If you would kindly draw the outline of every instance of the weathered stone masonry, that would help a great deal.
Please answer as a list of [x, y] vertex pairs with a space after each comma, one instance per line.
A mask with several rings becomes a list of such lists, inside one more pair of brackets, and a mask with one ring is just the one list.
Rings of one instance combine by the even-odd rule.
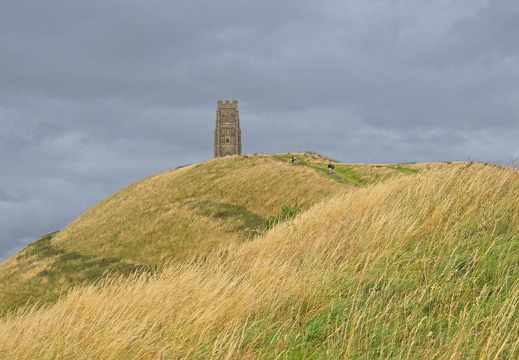
[[231, 103], [229, 100], [223, 101], [219, 100], [218, 103], [216, 115], [216, 126], [214, 134], [214, 156], [217, 157], [232, 155], [241, 155], [242, 149], [241, 136], [241, 132], [239, 120], [238, 101], [234, 99]]

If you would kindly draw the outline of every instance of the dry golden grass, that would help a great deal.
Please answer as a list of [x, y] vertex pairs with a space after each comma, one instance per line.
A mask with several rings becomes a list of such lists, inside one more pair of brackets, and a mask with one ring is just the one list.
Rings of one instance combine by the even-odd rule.
[[278, 214], [284, 206], [296, 204], [293, 208], [308, 207], [317, 202], [348, 190], [352, 185], [378, 182], [403, 171], [390, 165], [342, 164], [341, 175], [348, 177], [346, 184], [337, 182], [337, 177], [331, 177], [325, 169], [330, 159], [314, 153], [297, 154], [299, 161], [296, 167], [290, 164], [288, 154], [272, 155], [249, 155], [215, 159], [151, 176], [118, 191], [84, 213], [62, 231], [47, 235], [25, 247], [0, 265], [0, 312], [9, 311], [21, 305], [56, 301], [60, 293], [65, 293], [73, 286], [102, 278], [109, 271], [111, 276], [126, 274], [134, 268], [144, 267], [154, 271], [170, 261], [184, 261], [194, 256], [204, 258], [208, 252], [224, 244], [241, 243], [264, 231], [266, 218]]
[[266, 156], [231, 157], [209, 160], [205, 162], [165, 172], [146, 178], [119, 191], [90, 209], [59, 233], [55, 240], [56, 244], [70, 250], [79, 251], [86, 254], [107, 254], [136, 262], [156, 264], [166, 260], [184, 259], [222, 242], [232, 243], [242, 239], [244, 234], [233, 231], [232, 224], [222, 222], [219, 218], [203, 216], [186, 205], [192, 200], [207, 200], [242, 207], [253, 213], [264, 217], [276, 213], [283, 204], [299, 201], [306, 206], [341, 191], [341, 185], [321, 176], [307, 167], [291, 167], [286, 163], [277, 162]]
[[[265, 358], [298, 359], [302, 358], [513, 359], [519, 356], [518, 332], [519, 264], [516, 259], [519, 243], [519, 172], [499, 167], [460, 163], [439, 169], [431, 168], [416, 176], [401, 176], [375, 186], [355, 188], [317, 203], [292, 221], [280, 224], [265, 235], [245, 243], [224, 243], [205, 257], [167, 267], [162, 273], [153, 275], [136, 274], [132, 277], [102, 281], [98, 284], [77, 288], [50, 307], [24, 310], [0, 320], [0, 357], [15, 359], [250, 359]], [[234, 199], [233, 189], [228, 189], [225, 200]]]

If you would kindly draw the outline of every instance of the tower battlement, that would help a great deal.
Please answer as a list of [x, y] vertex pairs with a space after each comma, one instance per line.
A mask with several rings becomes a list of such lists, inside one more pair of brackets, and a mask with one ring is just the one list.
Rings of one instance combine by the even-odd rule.
[[214, 134], [214, 156], [217, 157], [240, 154], [242, 150], [241, 139], [241, 133], [238, 106], [238, 101], [236, 100], [228, 101], [217, 100], [216, 122], [216, 126]]
[[232, 102], [228, 100], [225, 101], [225, 102], [221, 100], [218, 100], [217, 104], [218, 106], [218, 108], [227, 108], [227, 107], [231, 108], [236, 107], [236, 109], [238, 105], [238, 101], [236, 100], [232, 100]]

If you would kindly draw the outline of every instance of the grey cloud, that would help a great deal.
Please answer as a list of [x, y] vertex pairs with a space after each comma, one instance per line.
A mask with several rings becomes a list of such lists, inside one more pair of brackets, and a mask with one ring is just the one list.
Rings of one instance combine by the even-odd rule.
[[27, 199], [21, 194], [15, 193], [9, 193], [2, 189], [0, 189], [0, 202], [4, 203], [19, 203], [25, 200]]
[[514, 0], [412, 1], [260, 1], [177, 1], [153, 0], [145, 2], [51, 0], [31, 3], [9, 0], [0, 3], [0, 157], [0, 224], [4, 235], [0, 236], [0, 258], [13, 248], [52, 230], [60, 229], [85, 209], [117, 189], [148, 174], [211, 158], [216, 100], [239, 100], [244, 152], [318, 151], [338, 160], [353, 162], [392, 162], [478, 159], [507, 160], [519, 157], [518, 41], [519, 7]]

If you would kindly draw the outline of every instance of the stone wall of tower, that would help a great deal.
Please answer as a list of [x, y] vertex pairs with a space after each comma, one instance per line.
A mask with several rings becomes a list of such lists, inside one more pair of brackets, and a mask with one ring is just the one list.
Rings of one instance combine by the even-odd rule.
[[241, 155], [242, 150], [241, 137], [241, 133], [239, 117], [238, 104], [237, 100], [229, 101], [223, 101], [219, 100], [217, 104], [216, 119], [216, 127], [214, 133], [214, 156], [217, 157], [232, 155]]

